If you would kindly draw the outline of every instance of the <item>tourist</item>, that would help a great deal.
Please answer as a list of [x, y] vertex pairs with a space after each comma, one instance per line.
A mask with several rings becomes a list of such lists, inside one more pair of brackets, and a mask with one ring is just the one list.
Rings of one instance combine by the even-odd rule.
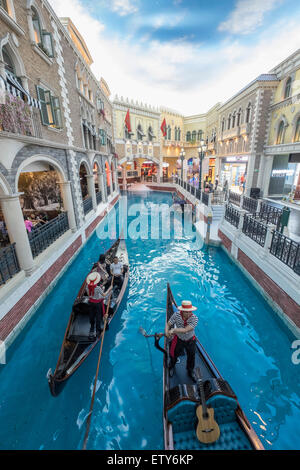
[[33, 224], [31, 220], [27, 217], [29, 216], [24, 216], [25, 226], [28, 233], [31, 233], [33, 228]]
[[105, 292], [100, 285], [101, 275], [97, 272], [92, 272], [87, 276], [86, 283], [87, 284], [86, 291], [89, 297], [89, 302], [90, 328], [89, 339], [93, 338], [94, 334], [95, 320], [96, 322], [96, 335], [100, 336], [101, 332], [103, 329], [103, 320], [107, 319], [108, 317], [105, 311], [104, 303], [104, 299], [111, 293], [112, 287], [111, 287]]
[[215, 183], [215, 190], [217, 190], [219, 183], [219, 179], [218, 178], [220, 177], [216, 176]]
[[106, 259], [104, 254], [101, 254], [97, 263], [97, 272], [100, 274], [103, 285], [107, 284], [108, 282], [111, 278], [109, 272], [109, 265], [110, 264], [106, 263]]
[[174, 369], [178, 358], [185, 349], [187, 356], [187, 361], [186, 365], [188, 374], [194, 382], [196, 382], [195, 373], [194, 375], [196, 339], [194, 330], [198, 322], [197, 316], [193, 314], [193, 311], [197, 310], [190, 301], [183, 301], [178, 311], [174, 313], [166, 324], [165, 331], [166, 336], [169, 338], [173, 337], [170, 349], [171, 360], [169, 366], [170, 377], [174, 376]]
[[111, 273], [114, 277], [114, 284], [120, 289], [122, 288], [123, 280], [123, 273], [124, 269], [123, 268], [123, 264], [119, 262], [119, 260], [117, 256], [115, 256], [114, 259], [113, 263], [110, 266], [110, 271]]

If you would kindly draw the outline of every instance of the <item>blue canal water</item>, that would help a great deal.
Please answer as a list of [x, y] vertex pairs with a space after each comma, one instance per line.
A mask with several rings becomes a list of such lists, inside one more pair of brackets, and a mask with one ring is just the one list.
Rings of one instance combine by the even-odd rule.
[[[127, 240], [131, 270], [128, 295], [105, 337], [100, 373], [88, 446], [89, 449], [163, 449], [162, 408], [162, 354], [154, 348], [152, 341], [144, 338], [138, 331], [140, 325], [150, 333], [163, 330], [165, 317], [166, 283], [170, 283], [177, 300], [190, 299], [198, 308], [197, 335], [211, 356], [224, 378], [228, 380], [238, 396], [240, 403], [266, 449], [300, 449], [299, 423], [300, 419], [300, 395], [299, 366], [293, 365], [291, 344], [294, 339], [273, 311], [221, 249], [205, 248], [194, 250], [192, 240], [188, 237], [181, 240]], [[60, 396], [55, 398], [50, 395], [46, 375], [50, 366], [54, 369], [73, 302], [87, 272], [100, 253], [110, 246], [111, 240], [100, 241], [94, 234], [41, 306], [29, 324], [9, 351], [8, 362], [0, 371], [0, 449], [81, 449], [85, 429], [85, 419], [89, 408], [98, 354], [98, 347], [70, 380]], [[171, 203], [171, 195], [162, 193], [152, 193], [148, 196], [130, 196], [130, 205], [142, 200], [146, 203]]]

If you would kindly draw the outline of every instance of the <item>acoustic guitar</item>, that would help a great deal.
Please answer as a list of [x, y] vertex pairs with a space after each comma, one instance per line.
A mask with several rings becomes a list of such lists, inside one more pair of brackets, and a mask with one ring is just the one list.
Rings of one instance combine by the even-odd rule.
[[197, 384], [200, 392], [201, 400], [201, 404], [197, 408], [196, 413], [198, 420], [197, 428], [196, 432], [198, 440], [202, 443], [206, 444], [210, 444], [216, 442], [219, 438], [220, 434], [220, 430], [218, 425], [214, 418], [214, 408], [207, 408], [205, 396], [203, 380], [202, 380], [199, 367], [194, 371], [196, 372]]

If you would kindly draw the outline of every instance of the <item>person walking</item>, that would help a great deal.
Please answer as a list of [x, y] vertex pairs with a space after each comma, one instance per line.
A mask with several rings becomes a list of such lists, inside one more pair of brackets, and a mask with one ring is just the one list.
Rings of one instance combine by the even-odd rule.
[[193, 306], [191, 301], [183, 301], [178, 311], [174, 313], [166, 324], [165, 333], [168, 338], [173, 338], [170, 349], [170, 354], [171, 358], [169, 368], [170, 377], [174, 376], [174, 371], [177, 359], [182, 353], [185, 350], [187, 354], [187, 359], [186, 366], [188, 374], [193, 381], [196, 382], [196, 378], [194, 373], [196, 344], [195, 329], [198, 322], [198, 317], [193, 312], [198, 309]]

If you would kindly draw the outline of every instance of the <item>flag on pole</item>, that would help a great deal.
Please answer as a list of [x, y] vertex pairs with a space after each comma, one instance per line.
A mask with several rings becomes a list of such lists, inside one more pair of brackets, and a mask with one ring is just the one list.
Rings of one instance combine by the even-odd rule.
[[165, 117], [162, 123], [161, 128], [161, 130], [164, 138], [167, 134], [167, 129]]
[[125, 119], [125, 124], [128, 132], [130, 133], [131, 131], [130, 116], [129, 109], [128, 109]]

